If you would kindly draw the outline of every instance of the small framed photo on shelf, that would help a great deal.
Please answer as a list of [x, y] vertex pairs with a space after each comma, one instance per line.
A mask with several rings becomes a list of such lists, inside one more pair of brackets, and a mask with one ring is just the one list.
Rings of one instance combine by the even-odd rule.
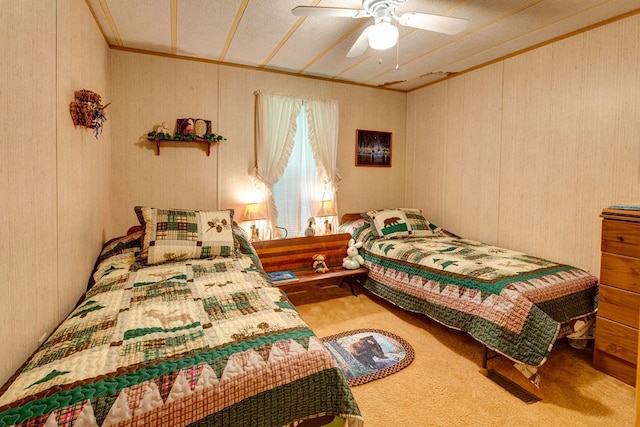
[[181, 119], [177, 119], [176, 128], [176, 133], [182, 135], [192, 135], [197, 138], [203, 138], [207, 135], [211, 134], [211, 121], [209, 120], [189, 118], [183, 118]]
[[388, 132], [356, 129], [356, 157], [355, 166], [361, 166], [391, 167], [392, 149], [392, 133]]

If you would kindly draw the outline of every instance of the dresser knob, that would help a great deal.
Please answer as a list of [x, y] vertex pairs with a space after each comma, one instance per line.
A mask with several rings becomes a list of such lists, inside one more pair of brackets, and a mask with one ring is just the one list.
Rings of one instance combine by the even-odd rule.
[[616, 237], [618, 241], [623, 242], [624, 242], [624, 240], [623, 236], [618, 236]]

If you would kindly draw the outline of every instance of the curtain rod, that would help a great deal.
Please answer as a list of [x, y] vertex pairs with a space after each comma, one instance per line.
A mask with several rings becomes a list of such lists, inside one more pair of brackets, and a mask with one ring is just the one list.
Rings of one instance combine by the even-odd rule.
[[268, 91], [260, 90], [256, 90], [253, 95], [264, 94], [268, 94], [272, 95], [283, 96], [292, 98], [299, 99], [303, 101], [313, 101], [332, 102], [340, 104], [339, 103], [339, 101], [334, 99], [319, 98], [311, 97], [303, 97], [286, 94]]

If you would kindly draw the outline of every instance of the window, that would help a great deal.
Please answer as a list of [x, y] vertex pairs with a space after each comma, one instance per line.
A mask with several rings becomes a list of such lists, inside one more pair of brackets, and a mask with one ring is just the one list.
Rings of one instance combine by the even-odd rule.
[[314, 217], [317, 209], [316, 205], [323, 195], [323, 184], [317, 169], [309, 139], [309, 128], [304, 103], [296, 119], [297, 125], [293, 148], [283, 175], [273, 187], [273, 193], [278, 213], [277, 225], [286, 229], [289, 237], [303, 236], [308, 224], [309, 217]]
[[[308, 219], [318, 213], [324, 199], [332, 200], [332, 209], [337, 209], [334, 196], [341, 176], [336, 168], [338, 133], [338, 101], [304, 99], [283, 95], [256, 91], [256, 165], [250, 176], [255, 185], [263, 192], [267, 219], [260, 232], [261, 236], [276, 236], [280, 227], [286, 228], [289, 237], [303, 235], [308, 225]], [[326, 215], [324, 219], [331, 219], [333, 227], [338, 223], [334, 213]], [[325, 227], [323, 222], [318, 228], [323, 232]]]

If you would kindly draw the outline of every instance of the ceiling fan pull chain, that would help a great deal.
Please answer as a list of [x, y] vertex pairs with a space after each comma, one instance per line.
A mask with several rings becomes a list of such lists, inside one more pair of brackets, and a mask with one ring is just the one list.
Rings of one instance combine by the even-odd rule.
[[399, 70], [399, 45], [400, 41], [399, 37], [396, 46], [396, 65], [395, 69], [396, 71]]

